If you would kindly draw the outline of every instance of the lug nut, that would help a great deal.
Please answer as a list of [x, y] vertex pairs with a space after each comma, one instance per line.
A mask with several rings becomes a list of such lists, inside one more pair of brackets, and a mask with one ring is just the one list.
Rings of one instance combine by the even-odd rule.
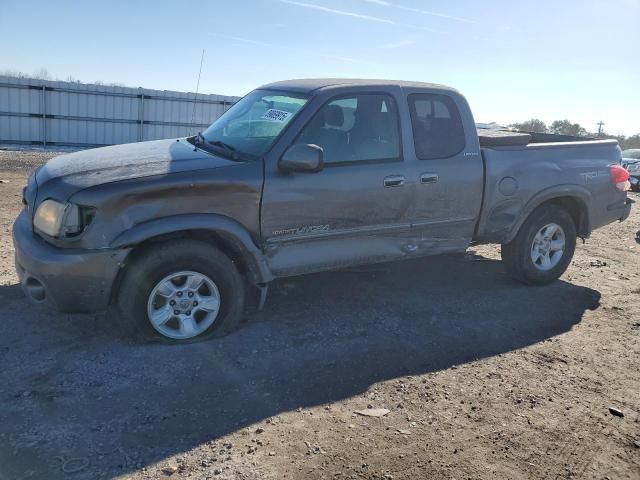
[[174, 314], [177, 315], [180, 313], [178, 310], [174, 310]]
[[196, 301], [194, 301], [193, 304], [193, 306], [198, 306], [198, 302]]
[[186, 314], [188, 316], [192, 315], [191, 314], [191, 311], [187, 311]]
[[183, 292], [179, 291], [178, 293], [177, 291], [177, 296], [180, 297], [182, 297], [183, 296]]
[[188, 296], [191, 297], [195, 296], [194, 295], [194, 293], [190, 291], [189, 293], [188, 291]]
[[173, 300], [172, 300], [169, 302], [170, 306], [173, 306], [177, 303]]

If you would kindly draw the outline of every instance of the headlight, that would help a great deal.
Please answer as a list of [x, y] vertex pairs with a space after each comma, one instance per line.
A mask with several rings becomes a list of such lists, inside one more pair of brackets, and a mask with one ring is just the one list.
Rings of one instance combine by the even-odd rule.
[[34, 227], [41, 232], [53, 237], [57, 236], [60, 234], [62, 223], [67, 205], [53, 200], [49, 199], [42, 202], [37, 209], [34, 218]]
[[39, 205], [34, 216], [34, 228], [39, 231], [51, 237], [66, 236], [72, 236], [83, 231], [86, 226], [91, 222], [95, 211], [93, 208], [80, 207], [70, 203], [62, 203], [48, 198]]

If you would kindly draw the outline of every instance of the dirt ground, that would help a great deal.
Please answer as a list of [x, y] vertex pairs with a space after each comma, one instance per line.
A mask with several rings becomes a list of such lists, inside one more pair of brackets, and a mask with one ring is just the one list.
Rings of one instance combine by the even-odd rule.
[[[192, 478], [197, 479], [613, 479], [640, 479], [640, 247], [633, 238], [640, 227], [640, 210], [636, 207], [628, 221], [597, 230], [585, 245], [579, 245], [572, 265], [560, 281], [545, 287], [525, 287], [508, 279], [499, 261], [499, 246], [483, 247], [464, 257], [441, 257], [278, 281], [271, 287], [265, 311], [250, 314], [244, 329], [222, 339], [185, 346], [140, 344], [120, 333], [105, 315], [63, 315], [30, 305], [20, 291], [14, 271], [10, 226], [21, 208], [20, 193], [28, 171], [21, 166], [40, 163], [47, 155], [0, 152], [0, 211], [0, 479]], [[380, 418], [357, 415], [355, 411], [385, 408], [390, 412]], [[610, 414], [610, 406], [622, 410], [624, 418]]]

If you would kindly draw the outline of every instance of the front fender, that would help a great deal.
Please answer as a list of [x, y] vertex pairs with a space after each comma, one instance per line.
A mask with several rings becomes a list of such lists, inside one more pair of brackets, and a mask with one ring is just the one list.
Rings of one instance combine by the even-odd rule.
[[201, 231], [210, 232], [221, 238], [224, 243], [240, 255], [251, 275], [252, 283], [265, 283], [272, 280], [273, 276], [262, 253], [247, 230], [241, 224], [230, 218], [222, 215], [212, 214], [181, 214], [155, 219], [141, 223], [121, 233], [111, 242], [110, 247], [115, 249], [130, 248], [157, 237], [164, 235], [190, 231]]

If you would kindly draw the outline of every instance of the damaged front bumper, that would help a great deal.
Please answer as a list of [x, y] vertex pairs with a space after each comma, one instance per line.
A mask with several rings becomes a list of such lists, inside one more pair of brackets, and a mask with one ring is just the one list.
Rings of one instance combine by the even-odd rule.
[[33, 233], [27, 213], [23, 211], [16, 220], [13, 227], [13, 239], [15, 250], [16, 271], [21, 285], [28, 299], [35, 303], [46, 303], [61, 311], [69, 313], [98, 311], [106, 309], [109, 303], [112, 287], [129, 249], [107, 250], [87, 250], [55, 248]]

